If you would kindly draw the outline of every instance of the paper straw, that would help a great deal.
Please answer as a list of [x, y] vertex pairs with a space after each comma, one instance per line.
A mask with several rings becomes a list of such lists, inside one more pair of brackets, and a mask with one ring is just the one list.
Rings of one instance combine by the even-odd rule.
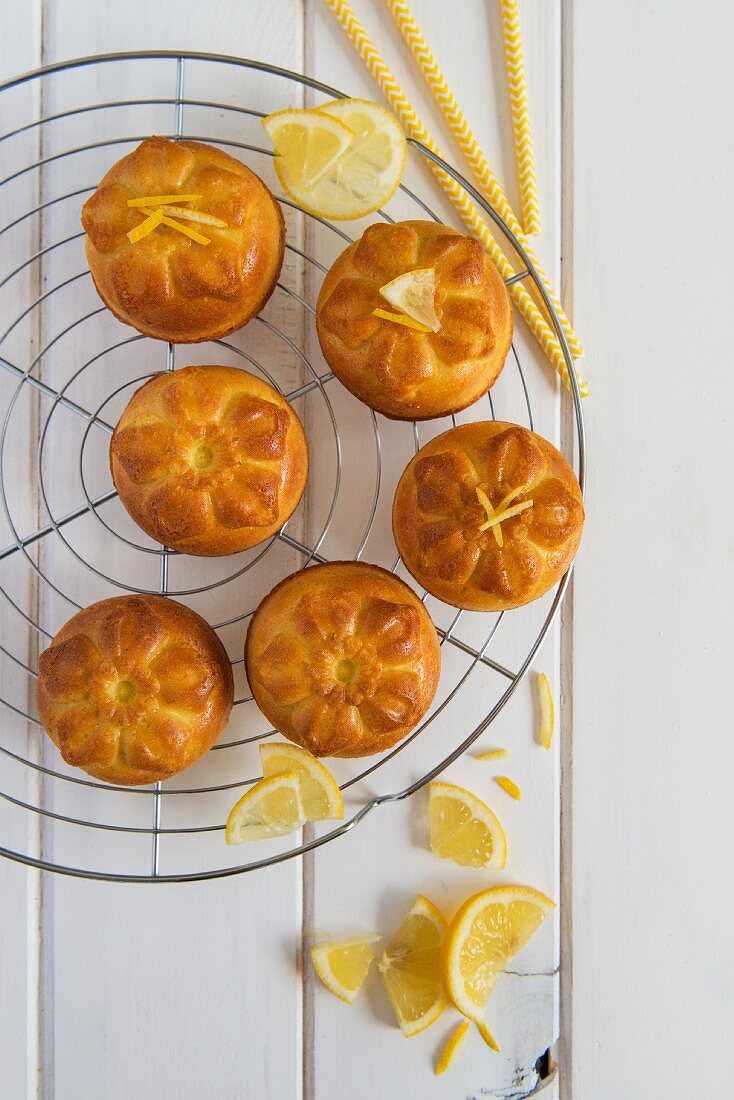
[[515, 144], [515, 152], [520, 191], [522, 219], [527, 235], [540, 233], [540, 213], [533, 153], [528, 101], [518, 0], [501, 0], [502, 20], [506, 66]]
[[[345, 0], [325, 0], [408, 133], [439, 157], [440, 151], [403, 93], [389, 69]], [[481, 240], [504, 280], [508, 283], [516, 273], [492, 236], [481, 217], [478, 209], [464, 190], [450, 175], [430, 161], [430, 167], [467, 227]], [[565, 359], [559, 342], [533, 299], [520, 282], [515, 282], [507, 288], [518, 309], [549, 360], [566, 384], [570, 387]], [[588, 391], [585, 383], [579, 382], [580, 392], [585, 396]]]
[[405, 0], [386, 0], [389, 9], [447, 121], [485, 196], [519, 240], [532, 260], [557, 313], [574, 356], [582, 357], [583, 349], [527, 239], [523, 230], [454, 96], [452, 91], [436, 62]]

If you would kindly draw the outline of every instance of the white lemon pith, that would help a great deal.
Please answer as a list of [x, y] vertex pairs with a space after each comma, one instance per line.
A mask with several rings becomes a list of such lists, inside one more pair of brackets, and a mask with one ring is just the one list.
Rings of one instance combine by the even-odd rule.
[[325, 766], [319, 760], [306, 750], [293, 744], [276, 742], [260, 746], [260, 752], [263, 774], [267, 777], [288, 771], [295, 773], [299, 781], [300, 799], [306, 819], [310, 821], [333, 819], [342, 819], [344, 815], [343, 800], [337, 782]]
[[301, 803], [299, 781], [296, 774], [291, 771], [264, 778], [254, 785], [231, 809], [225, 828], [225, 841], [230, 845], [282, 836], [286, 835], [302, 827], [306, 820]]
[[506, 865], [507, 843], [503, 828], [497, 817], [485, 803], [471, 792], [453, 784], [435, 781], [429, 786], [430, 847], [435, 854], [465, 866], [486, 867], [501, 869]]

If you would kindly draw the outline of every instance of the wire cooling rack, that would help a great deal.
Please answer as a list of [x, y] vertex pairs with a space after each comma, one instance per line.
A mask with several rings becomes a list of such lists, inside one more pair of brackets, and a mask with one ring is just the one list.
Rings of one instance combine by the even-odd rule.
[[[385, 422], [343, 391], [321, 359], [313, 332], [314, 305], [322, 277], [337, 254], [365, 227], [356, 223], [332, 224], [305, 214], [279, 193], [270, 150], [262, 147], [261, 117], [280, 107], [344, 95], [303, 75], [249, 60], [207, 54], [154, 51], [88, 57], [39, 69], [1, 85], [0, 198], [0, 566], [1, 639], [0, 797], [5, 801], [0, 854], [29, 865], [80, 877], [133, 882], [182, 882], [237, 874], [292, 858], [343, 835], [380, 804], [406, 798], [444, 770], [489, 726], [517, 687], [561, 604], [568, 575], [527, 622], [520, 649], [505, 659], [500, 626], [504, 617], [458, 613], [422, 594], [437, 624], [445, 660], [435, 705], [421, 725], [397, 747], [375, 759], [333, 762], [348, 808], [343, 824], [321, 823], [300, 837], [229, 850], [223, 843], [224, 818], [234, 799], [259, 778], [257, 744], [269, 736], [244, 679], [242, 648], [248, 618], [266, 591], [293, 569], [340, 557], [376, 561], [401, 574], [389, 531], [390, 506], [397, 477], [415, 449], [457, 418], [427, 426]], [[153, 132], [210, 141], [247, 163], [273, 187], [285, 210], [288, 227], [286, 263], [274, 298], [261, 316], [227, 341], [181, 348], [146, 339], [114, 320], [95, 295], [84, 256], [78, 209], [111, 163]], [[226, 559], [186, 559], [148, 541], [127, 519], [109, 478], [106, 450], [114, 423], [135, 388], [160, 369], [172, 370], [183, 362], [234, 362], [262, 376], [294, 402], [307, 428], [312, 464], [309, 500], [274, 538], [244, 555]], [[100, 784], [64, 764], [42, 732], [34, 704], [38, 655], [67, 618], [96, 598], [135, 591], [161, 592], [186, 601], [212, 621], [232, 658], [237, 690], [232, 722], [217, 746], [192, 770], [166, 783], [131, 789]], [[374, 217], [441, 219], [419, 195], [430, 159], [459, 181], [523, 264], [514, 279], [534, 283], [561, 343], [571, 378], [579, 480], [583, 490], [585, 449], [581, 401], [571, 354], [555, 311], [522, 245], [470, 184], [431, 151], [412, 141], [409, 170], [395, 199]], [[515, 346], [493, 393], [461, 418], [507, 418], [533, 426], [531, 386]], [[482, 686], [483, 712], [473, 715], [466, 686], [480, 676], [489, 678]]]

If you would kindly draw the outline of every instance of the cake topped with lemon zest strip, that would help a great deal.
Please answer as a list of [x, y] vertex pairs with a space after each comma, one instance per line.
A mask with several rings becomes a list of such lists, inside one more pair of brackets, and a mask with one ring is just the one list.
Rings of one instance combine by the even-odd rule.
[[96, 289], [114, 315], [146, 335], [178, 343], [217, 339], [239, 328], [260, 311], [276, 286], [284, 251], [284, 222], [279, 206], [263, 182], [249, 168], [216, 147], [199, 142], [151, 137], [113, 165], [84, 205], [82, 213], [87, 258]]
[[487, 420], [459, 426], [431, 440], [412, 459], [399, 481], [393, 507], [393, 529], [398, 549], [408, 570], [431, 594], [449, 604], [472, 610], [497, 611], [517, 607], [541, 596], [559, 580], [572, 561], [581, 539], [584, 517], [582, 497], [575, 475], [563, 456], [548, 441], [521, 426]]

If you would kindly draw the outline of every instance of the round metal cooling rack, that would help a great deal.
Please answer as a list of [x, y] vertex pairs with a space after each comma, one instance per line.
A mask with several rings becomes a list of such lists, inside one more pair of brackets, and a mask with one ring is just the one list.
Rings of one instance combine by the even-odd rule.
[[[305, 87], [320, 96], [339, 99], [345, 94], [305, 76], [250, 60], [208, 54], [149, 51], [84, 58], [39, 69], [0, 85], [0, 107], [27, 92], [13, 107], [14, 127], [0, 137], [3, 166], [14, 168], [0, 183], [0, 198], [26, 186], [34, 201], [0, 227], [0, 239], [12, 246], [14, 231], [23, 231], [25, 255], [3, 249], [16, 266], [0, 280], [0, 293], [11, 291], [14, 313], [0, 297], [0, 376], [8, 375], [0, 438], [0, 502], [10, 540], [0, 551], [0, 580], [3, 724], [0, 740], [0, 793], [10, 814], [23, 814], [20, 825], [11, 819], [3, 834], [25, 842], [0, 847], [0, 854], [35, 867], [88, 878], [141, 882], [193, 881], [237, 874], [296, 857], [348, 832], [379, 804], [406, 798], [444, 770], [487, 728], [518, 686], [559, 608], [569, 577], [559, 583], [540, 627], [533, 630], [517, 668], [510, 669], [489, 654], [503, 616], [486, 616], [486, 634], [479, 644], [459, 636], [463, 612], [450, 612], [448, 625], [439, 628], [442, 646], [456, 649], [466, 664], [441, 686], [434, 710], [408, 738], [378, 759], [345, 763], [340, 785], [362, 801], [339, 826], [307, 834], [306, 841], [245, 863], [223, 863], [241, 855], [224, 848], [221, 803], [216, 801], [217, 821], [193, 822], [185, 815], [200, 802], [257, 781], [259, 774], [230, 774], [224, 782], [131, 788], [106, 786], [65, 767], [42, 735], [33, 700], [37, 657], [64, 620], [82, 606], [50, 572], [55, 554], [39, 554], [49, 543], [74, 556], [77, 570], [95, 589], [88, 601], [120, 592], [151, 591], [185, 598], [232, 587], [230, 606], [238, 606], [235, 581], [254, 569], [277, 545], [299, 555], [301, 567], [330, 559], [323, 553], [339, 502], [347, 438], [329, 391], [333, 375], [312, 361], [303, 346], [264, 315], [253, 321], [301, 367], [304, 383], [284, 394], [291, 400], [317, 398], [326, 426], [318, 444], [331, 452], [334, 470], [323, 523], [307, 546], [286, 527], [225, 574], [208, 576], [216, 566], [203, 559], [204, 583], [174, 588], [169, 575], [177, 554], [118, 531], [104, 509], [117, 496], [113, 488], [94, 490], [87, 455], [96, 433], [111, 434], [116, 400], [126, 399], [154, 370], [120, 382], [114, 370], [115, 357], [143, 340], [154, 364], [165, 348], [165, 368], [173, 371], [175, 349], [114, 325], [115, 338], [81, 364], [74, 363], [61, 385], [43, 369], [58, 346], [106, 312], [95, 297], [95, 308], [70, 316], [81, 284], [90, 283], [79, 232], [47, 241], [47, 217], [71, 201], [76, 211], [97, 183], [85, 174], [85, 156], [109, 148], [109, 164], [148, 135], [116, 123], [145, 108], [168, 112], [169, 137], [191, 137], [220, 145], [262, 174], [272, 151], [242, 140], [244, 123], [269, 112], [186, 92], [189, 73], [196, 77], [196, 88], [219, 89], [226, 74], [243, 93], [256, 82], [260, 105], [275, 88], [283, 105], [283, 87], [293, 87], [293, 102]], [[373, 794], [380, 775], [391, 776], [419, 737], [426, 738], [476, 674], [490, 672], [503, 684], [491, 709], [446, 756], [445, 741], [430, 769], [395, 790]], [[554, 307], [522, 245], [469, 182], [428, 149], [410, 141], [414, 161], [433, 161], [460, 183], [524, 264], [514, 279], [533, 282], [558, 337], [569, 369], [575, 414], [579, 480], [583, 490], [585, 449], [581, 400], [571, 353]], [[27, 497], [41, 501], [36, 529], [22, 522], [7, 474], [9, 442], [30, 391], [40, 410], [35, 485], [26, 485]], [[86, 420], [76, 463], [82, 495], [79, 505], [58, 513], [47, 480], [46, 444], [62, 413]], [[97, 535], [135, 555], [136, 567], [124, 576], [86, 558], [69, 535], [84, 520], [98, 524]], [[352, 558], [363, 557], [381, 502], [391, 498], [394, 485], [382, 477], [384, 421], [370, 414], [374, 448], [374, 488], [364, 527], [353, 532]], [[73, 87], [86, 68], [95, 73], [84, 89], [101, 87], [127, 64], [135, 65], [136, 92], [152, 80], [152, 95], [78, 102]], [[101, 401], [90, 409], [73, 397], [77, 384], [102, 364], [108, 366], [111, 381]], [[278, 377], [232, 339], [214, 343], [283, 392]], [[301, 285], [288, 286], [285, 269], [278, 287], [312, 328], [314, 309]], [[43, 289], [46, 269], [70, 246], [80, 269]], [[287, 247], [313, 281], [319, 280], [329, 266], [288, 240]], [[441, 220], [414, 191], [402, 185], [398, 197], [411, 216]], [[529, 427], [533, 425], [530, 389], [514, 346], [505, 372], [517, 371]], [[209, 755], [242, 751], [274, 733], [270, 731], [220, 742]], [[344, 227], [298, 212], [342, 248], [352, 240]], [[214, 625], [223, 634], [240, 623], [237, 653], [241, 655], [244, 624], [254, 607]], [[42, 320], [59, 299], [66, 321], [47, 337]], [[140, 585], [138, 572], [153, 556], [158, 558], [157, 585]], [[188, 842], [169, 870], [162, 866], [166, 840]], [[110, 851], [124, 839], [134, 846], [109, 870]], [[65, 851], [90, 853], [90, 866], [73, 866]], [[58, 102], [64, 109], [36, 115], [33, 105]], [[57, 852], [56, 829], [71, 835], [71, 845]], [[404, 425], [416, 450], [420, 444], [419, 425]], [[53, 193], [55, 171], [63, 166], [63, 193]], [[246, 688], [236, 707], [255, 708]], [[169, 67], [172, 96], [160, 92]], [[25, 329], [35, 325], [37, 352], [27, 355], [34, 342]], [[469, 411], [471, 417], [487, 417], [486, 404]], [[25, 652], [16, 652], [22, 635], [29, 639]], [[88, 123], [82, 142], [77, 137], [82, 120]], [[189, 110], [196, 115], [196, 126], [186, 125]], [[17, 166], [12, 157], [23, 142], [21, 159]], [[12, 351], [13, 340], [23, 339], [21, 352]], [[231, 662], [241, 675], [242, 656]], [[20, 776], [20, 789], [5, 788]], [[299, 209], [279, 194], [283, 206]], [[496, 415], [491, 393], [488, 414]], [[384, 209], [377, 216], [394, 221]]]

